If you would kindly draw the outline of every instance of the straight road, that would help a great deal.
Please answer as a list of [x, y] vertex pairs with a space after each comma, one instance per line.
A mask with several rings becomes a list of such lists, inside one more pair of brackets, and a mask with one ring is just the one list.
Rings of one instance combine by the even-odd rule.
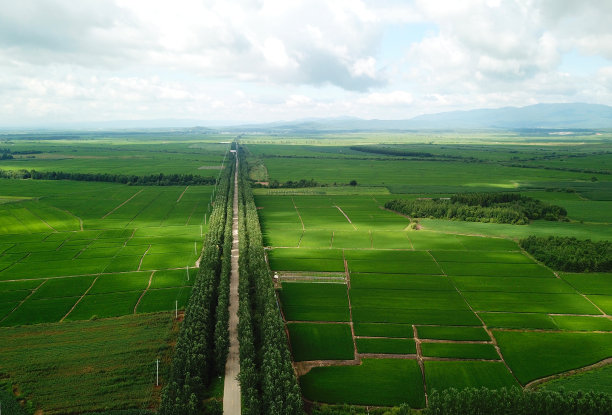
[[231, 258], [230, 292], [229, 303], [229, 336], [230, 340], [228, 357], [225, 368], [224, 390], [223, 401], [223, 413], [229, 415], [241, 415], [241, 396], [240, 385], [237, 378], [240, 371], [239, 348], [237, 328], [238, 322], [238, 301], [239, 269], [238, 260], [239, 256], [238, 233], [238, 159], [236, 154], [236, 168], [234, 182], [233, 214], [232, 235], [233, 241], [232, 245]]

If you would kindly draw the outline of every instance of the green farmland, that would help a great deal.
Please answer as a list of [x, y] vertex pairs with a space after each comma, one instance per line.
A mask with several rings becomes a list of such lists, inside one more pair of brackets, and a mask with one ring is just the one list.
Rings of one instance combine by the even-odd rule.
[[[270, 267], [278, 275], [277, 294], [284, 314], [304, 395], [308, 400], [327, 404], [397, 405], [402, 399], [413, 407], [424, 407], [426, 394], [448, 388], [525, 386], [533, 380], [588, 366], [612, 357], [609, 338], [612, 334], [611, 274], [560, 274], [540, 263], [521, 250], [516, 241], [527, 235], [559, 235], [612, 241], [612, 217], [609, 212], [609, 176], [600, 175], [597, 182], [578, 170], [603, 161], [588, 152], [608, 145], [584, 145], [584, 155], [571, 172], [554, 163], [531, 168], [510, 166], [511, 157], [529, 159], [530, 147], [516, 143], [493, 146], [477, 142], [470, 144], [392, 145], [398, 149], [421, 150], [456, 157], [476, 157], [480, 162], [427, 161], [358, 152], [341, 145], [337, 136], [315, 145], [295, 138], [296, 145], [264, 144], [253, 138], [247, 146], [251, 155], [266, 166], [267, 180], [281, 182], [313, 179], [320, 187], [295, 189], [256, 189], [255, 195]], [[483, 192], [515, 191], [568, 209], [568, 222], [533, 221], [526, 226], [407, 217], [383, 209], [386, 200], [449, 196], [455, 192]], [[566, 159], [564, 146], [537, 147], [547, 159]], [[354, 342], [354, 358], [346, 351], [348, 326]], [[376, 368], [395, 362], [383, 380]], [[408, 387], [403, 398], [391, 395], [401, 384]], [[312, 328], [310, 338], [307, 330], [296, 330], [301, 325]], [[605, 391], [600, 381], [591, 389]], [[353, 188], [346, 184], [353, 179], [359, 184]], [[378, 144], [381, 137], [365, 137]], [[412, 366], [396, 373], [408, 361]]]
[[[162, 382], [167, 373], [178, 326], [174, 310], [181, 312], [187, 305], [198, 270], [198, 263], [212, 208], [214, 185], [126, 185], [101, 176], [102, 181], [66, 180], [0, 179], [0, 355], [0, 386], [12, 389], [30, 407], [51, 414], [76, 413], [115, 409], [145, 409], [158, 407], [161, 390], [154, 387], [155, 362], [159, 357]], [[148, 137], [98, 137], [94, 135], [66, 140], [14, 139], [5, 145], [17, 154], [12, 160], [2, 160], [0, 170], [16, 172], [29, 171], [130, 175], [134, 177], [153, 175], [190, 175], [217, 178], [229, 147], [217, 137], [189, 137], [179, 140], [153, 134]]]
[[[274, 189], [253, 183], [255, 200], [267, 260], [279, 307], [266, 303], [283, 322], [303, 398], [317, 409], [319, 404], [385, 407], [407, 404], [412, 408], [424, 408], [433, 391], [470, 387], [518, 387], [606, 391], [612, 355], [612, 273], [563, 272], [547, 267], [522, 250], [517, 240], [527, 236], [573, 236], [581, 239], [612, 240], [612, 178], [607, 172], [610, 148], [606, 140], [571, 143], [571, 150], [580, 156], [569, 157], [568, 143], [540, 145], [529, 137], [499, 134], [491, 145], [483, 132], [473, 136], [393, 134], [333, 135], [281, 137], [244, 134], [240, 139], [252, 181], [277, 182]], [[162, 383], [170, 374], [172, 350], [192, 293], [198, 290], [199, 266], [210, 219], [217, 190], [214, 184], [173, 184], [163, 180], [192, 180], [191, 175], [214, 181], [226, 166], [227, 135], [154, 133], [140, 137], [92, 135], [66, 140], [7, 139], [16, 158], [0, 161], [0, 170], [7, 172], [0, 182], [0, 348], [0, 381], [33, 408], [54, 414], [82, 413], [113, 409], [158, 409], [162, 390], [152, 386], [152, 363], [161, 358]], [[522, 225], [407, 217], [384, 208], [391, 199], [444, 198], [460, 193], [513, 191], [567, 209], [567, 221], [536, 220]], [[364, 144], [432, 154], [430, 158], [372, 153], [352, 148]], [[109, 352], [94, 358], [94, 351], [111, 330], [119, 334], [113, 344], [125, 344], [126, 354]], [[217, 405], [223, 380], [214, 375], [205, 388], [206, 405]], [[72, 173], [72, 180], [40, 180], [18, 176], [29, 171]], [[52, 364], [55, 353], [65, 361], [46, 376], [35, 375]], [[257, 306], [251, 305], [252, 325], [263, 324], [265, 317]], [[15, 345], [33, 348], [24, 367]], [[102, 359], [107, 359], [119, 373], [105, 376]], [[72, 344], [67, 338], [82, 329], [84, 344]], [[312, 180], [312, 187], [289, 187], [284, 183]], [[74, 384], [84, 384], [82, 395], [66, 391]], [[154, 182], [120, 183], [125, 176]], [[63, 408], [58, 397], [64, 393], [73, 403]], [[112, 400], [118, 389], [107, 382], [125, 386], [125, 391]], [[260, 331], [254, 331], [253, 344], [260, 348]], [[261, 295], [256, 284], [250, 294]]]

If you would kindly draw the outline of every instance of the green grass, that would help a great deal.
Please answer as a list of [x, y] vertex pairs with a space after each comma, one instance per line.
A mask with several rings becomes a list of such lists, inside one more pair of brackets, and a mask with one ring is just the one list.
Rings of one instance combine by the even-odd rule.
[[335, 321], [349, 321], [349, 313], [347, 292], [345, 284], [331, 283], [314, 283], [284, 282], [279, 293], [286, 320]]
[[416, 354], [416, 349], [415, 342], [413, 339], [391, 338], [357, 338], [356, 341], [357, 349], [359, 353], [390, 354]]
[[546, 314], [530, 313], [478, 313], [488, 327], [493, 328], [505, 328], [528, 329], [547, 329], [556, 330], [558, 329], [551, 317]]
[[[125, 409], [155, 406], [159, 395], [154, 390], [154, 361], [160, 356], [160, 380], [163, 384], [169, 361], [163, 358], [169, 350], [172, 320], [168, 314], [152, 314], [152, 315], [105, 320], [47, 324], [9, 328], [0, 328], [0, 341], [1, 369], [11, 383], [19, 387], [22, 398], [32, 402], [47, 414], [77, 413], [115, 409]], [[23, 357], [27, 349], [27, 360]]]
[[540, 387], [551, 390], [578, 391], [592, 391], [612, 394], [612, 365], [607, 365], [607, 366], [595, 369], [569, 376], [563, 377], [547, 382]]
[[188, 301], [191, 294], [191, 287], [177, 287], [179, 288], [150, 289], [145, 293], [137, 307], [137, 313], [149, 313], [163, 311], [173, 311], [177, 306], [179, 310], [184, 309]]
[[452, 340], [477, 341], [488, 341], [491, 339], [483, 327], [454, 327], [432, 326], [419, 326], [417, 330], [419, 338], [424, 339]]
[[423, 356], [434, 357], [452, 358], [471, 359], [476, 359], [499, 360], [500, 358], [492, 344], [453, 343], [428, 343], [424, 342], [421, 345]]
[[470, 263], [448, 262], [443, 262], [439, 264], [448, 276], [484, 276], [507, 277], [554, 277], [552, 271], [538, 264], [516, 264], [494, 263]]
[[424, 392], [420, 370], [416, 360], [396, 359], [363, 359], [361, 366], [338, 366], [313, 368], [310, 372], [300, 378], [300, 382], [304, 396], [311, 401], [339, 404], [347, 403], [365, 405], [390, 406], [396, 406], [406, 402], [413, 408], [422, 408], [424, 404]]
[[466, 303], [456, 291], [436, 291], [414, 290], [362, 289], [354, 289], [352, 288], [350, 292], [352, 308], [376, 308], [397, 310], [406, 309], [459, 310], [468, 310]]
[[518, 312], [529, 313], [553, 313], [576, 314], [601, 314], [591, 303], [581, 296], [576, 294], [525, 293], [489, 292], [464, 292], [463, 295], [475, 311], [481, 311]]
[[141, 292], [147, 287], [151, 272], [137, 272], [133, 273], [111, 274], [99, 276], [95, 283], [87, 295], [119, 292], [124, 291], [135, 291], [140, 290]]
[[492, 389], [507, 387], [517, 386], [517, 382], [512, 376], [502, 362], [454, 361], [425, 361], [425, 376], [429, 391], [437, 390], [442, 391], [449, 388], [461, 389], [471, 387], [486, 387]]
[[78, 320], [88, 320], [94, 318], [99, 318], [112, 317], [130, 314], [134, 313], [134, 307], [143, 291], [131, 291], [127, 292], [122, 292], [90, 295], [86, 295], [70, 314], [65, 319], [71, 321]]
[[612, 316], [612, 295], [589, 295], [588, 298], [607, 314]]
[[412, 338], [414, 334], [413, 331], [412, 326], [407, 324], [389, 324], [367, 323], [354, 323], [355, 336], [381, 337], [398, 338]]
[[350, 360], [354, 358], [354, 349], [351, 334], [350, 326], [347, 324], [324, 324], [302, 323], [292, 323], [287, 325], [289, 332], [291, 343], [291, 348], [293, 355], [295, 361], [322, 360]]
[[91, 285], [95, 278], [94, 276], [84, 276], [86, 277], [64, 278], [52, 279], [46, 280], [44, 284], [32, 295], [31, 299], [57, 298], [62, 297], [73, 297], [82, 295]]
[[480, 324], [478, 318], [470, 311], [453, 310], [417, 309], [382, 308], [368, 307], [357, 307], [353, 305], [352, 316], [353, 314], [353, 321], [363, 323], [394, 323], [424, 325], [443, 325], [474, 326]]
[[409, 262], [407, 261], [397, 262], [382, 259], [380, 260], [348, 260], [348, 267], [350, 272], [363, 273], [381, 273], [396, 274], [439, 275], [443, 273], [440, 268], [434, 261], [426, 262]]
[[594, 333], [514, 332], [494, 331], [498, 344], [506, 361], [522, 384], [536, 379], [589, 365], [612, 356], [612, 333]]
[[68, 312], [78, 299], [78, 297], [64, 297], [62, 298], [55, 298], [36, 300], [29, 299], [23, 303], [6, 318], [0, 325], [5, 326], [9, 326], [33, 324], [52, 322], [57, 322]]
[[455, 289], [447, 277], [443, 276], [425, 275], [393, 274], [351, 273], [351, 289], [363, 289], [378, 288], [402, 290], [417, 290], [440, 291], [454, 291]]
[[586, 331], [612, 331], [612, 320], [605, 317], [568, 316], [554, 315], [550, 317], [561, 330]]
[[574, 288], [570, 285], [562, 280], [555, 278], [545, 278], [503, 277], [475, 276], [469, 276], [465, 277], [450, 277], [456, 286], [462, 291], [504, 292], [545, 293], [575, 293]]
[[593, 294], [612, 295], [612, 273], [588, 273], [584, 274], [560, 273], [561, 278], [570, 284], [583, 294]]

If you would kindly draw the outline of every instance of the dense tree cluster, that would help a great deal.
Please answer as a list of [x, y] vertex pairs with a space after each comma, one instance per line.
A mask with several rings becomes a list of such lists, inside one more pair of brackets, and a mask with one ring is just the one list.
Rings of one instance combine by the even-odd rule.
[[277, 180], [273, 180], [273, 181], [269, 183], [268, 188], [298, 188], [317, 187], [321, 185], [313, 179], [308, 180], [302, 179], [298, 181], [294, 181], [290, 180], [282, 183]]
[[537, 259], [553, 269], [571, 272], [608, 272], [612, 271], [612, 243], [608, 241], [602, 241], [580, 240], [574, 237], [542, 237], [530, 236], [520, 241], [520, 246], [535, 257]]
[[0, 170], [0, 178], [15, 179], [54, 180], [66, 180], [119, 183], [131, 185], [150, 185], [159, 186], [182, 185], [214, 185], [216, 181], [215, 177], [207, 177], [190, 174], [163, 174], [163, 173], [148, 175], [129, 175], [105, 173], [79, 173], [73, 172], [51, 171], [42, 172], [34, 170], [22, 170]]
[[565, 209], [561, 207], [545, 203], [539, 200], [524, 196], [517, 193], [471, 193], [467, 194], [458, 194], [451, 197], [442, 199], [392, 200], [386, 203], [385, 207], [411, 217], [427, 217], [478, 222], [506, 223], [515, 224], [526, 224], [531, 220], [537, 219], [554, 220], [565, 220], [567, 213]]
[[213, 378], [223, 372], [227, 354], [228, 334], [228, 321], [229, 271], [231, 267], [231, 205], [227, 201], [232, 200], [233, 190], [231, 178], [234, 170], [231, 162], [230, 167], [224, 170], [218, 187], [213, 211], [210, 216], [209, 227], [205, 239], [200, 266], [186, 310], [179, 334], [175, 350], [169, 379], [162, 393], [162, 401], [159, 413], [163, 415], [193, 415], [202, 413], [202, 399], [205, 388], [209, 386]]
[[288, 346], [288, 341], [270, 273], [265, 257], [259, 221], [245, 166], [242, 166], [240, 174], [240, 194], [239, 237], [240, 251], [239, 320], [238, 331], [240, 347], [240, 379], [242, 398], [242, 413], [247, 415], [264, 414], [299, 414], [303, 412], [301, 394], [292, 365], [291, 355]]
[[399, 148], [382, 147], [378, 146], [366, 145], [361, 146], [351, 146], [350, 149], [355, 151], [394, 156], [407, 157], [434, 157], [434, 153], [411, 151]]
[[462, 390], [448, 389], [440, 393], [436, 391], [429, 395], [429, 406], [423, 411], [423, 415], [474, 415], [478, 414], [497, 415], [602, 415], [610, 414], [612, 406], [612, 396], [601, 393], [587, 392], [560, 392], [544, 390], [535, 391], [525, 390], [515, 387], [510, 389], [490, 390], [486, 388], [470, 388]]

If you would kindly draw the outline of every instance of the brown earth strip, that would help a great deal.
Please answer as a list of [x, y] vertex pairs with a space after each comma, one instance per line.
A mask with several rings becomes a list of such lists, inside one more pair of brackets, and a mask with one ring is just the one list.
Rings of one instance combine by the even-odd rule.
[[92, 282], [90, 286], [89, 287], [75, 303], [71, 308], [62, 318], [59, 322], [63, 322], [66, 317], [71, 313], [82, 300], [85, 296], [91, 289], [99, 278], [99, 274]]

